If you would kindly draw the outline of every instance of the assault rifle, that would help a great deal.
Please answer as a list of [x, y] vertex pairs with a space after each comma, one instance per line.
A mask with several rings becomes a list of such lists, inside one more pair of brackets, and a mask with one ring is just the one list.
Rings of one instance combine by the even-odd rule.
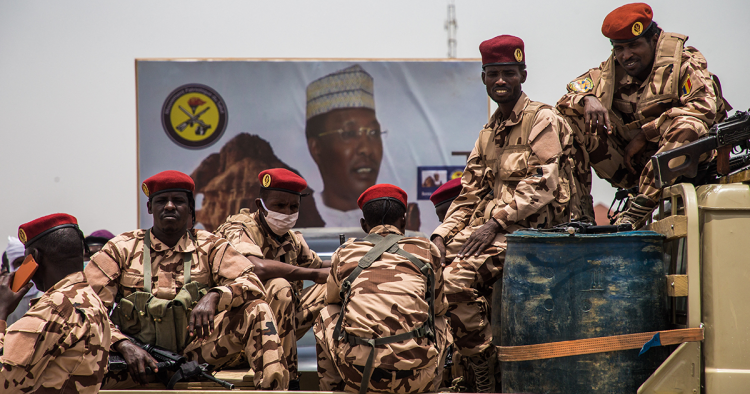
[[[130, 337], [131, 342], [132, 342], [146, 351], [157, 361], [157, 367], [159, 371], [156, 375], [169, 390], [172, 390], [179, 381], [195, 378], [204, 378], [219, 384], [224, 387], [230, 390], [234, 388], [233, 384], [217, 378], [212, 375], [208, 372], [208, 364], [200, 364], [196, 361], [188, 361], [184, 356], [152, 345], [144, 344]], [[119, 353], [110, 352], [109, 359], [109, 371], [119, 371], [126, 370], [128, 367], [123, 357]], [[173, 371], [174, 375], [168, 380], [166, 373], [168, 371]], [[153, 373], [151, 369], [147, 367], [145, 372]]]
[[[699, 157], [703, 154], [716, 149], [718, 154], [715, 164], [715, 172], [720, 178], [741, 167], [732, 168], [732, 164], [736, 166], [749, 160], [744, 158], [740, 160], [735, 159], [733, 163], [730, 156], [736, 146], [741, 150], [747, 150], [750, 146], [750, 112], [738, 111], [723, 122], [711, 127], [707, 136], [673, 150], [654, 155], [651, 159], [655, 174], [656, 187], [662, 188], [678, 177], [695, 178], [699, 176]], [[668, 164], [675, 158], [684, 158], [684, 162], [672, 168]], [[702, 168], [706, 170], [710, 168]]]

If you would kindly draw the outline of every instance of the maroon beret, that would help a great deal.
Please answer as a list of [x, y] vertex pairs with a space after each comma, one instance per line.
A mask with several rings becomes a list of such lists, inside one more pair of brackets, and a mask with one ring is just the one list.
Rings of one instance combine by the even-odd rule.
[[602, 34], [615, 43], [622, 43], [632, 41], [640, 37], [652, 24], [653, 12], [650, 6], [644, 3], [632, 3], [621, 6], [609, 13], [605, 18], [601, 28]]
[[57, 213], [42, 217], [21, 225], [18, 230], [18, 239], [25, 245], [29, 244], [36, 240], [42, 236], [59, 229], [69, 227], [79, 230], [77, 219], [70, 215], [62, 213]]
[[150, 198], [155, 195], [160, 193], [174, 191], [184, 191], [192, 194], [195, 189], [195, 184], [191, 177], [181, 172], [172, 170], [168, 170], [159, 173], [145, 180], [142, 185], [142, 189], [145, 195]]
[[307, 183], [303, 178], [291, 171], [283, 168], [276, 168], [265, 170], [259, 173], [258, 178], [262, 188], [269, 190], [274, 190], [286, 192], [294, 194], [302, 195], [302, 191], [307, 188]]
[[457, 197], [458, 197], [462, 189], [461, 177], [450, 180], [438, 188], [430, 197], [431, 202], [433, 203], [436, 208], [439, 205], [453, 201]]
[[407, 195], [405, 191], [395, 185], [387, 184], [377, 184], [370, 187], [361, 194], [357, 201], [359, 208], [362, 209], [364, 205], [372, 201], [388, 199], [401, 203], [405, 209], [407, 205]]
[[480, 44], [479, 48], [482, 58], [482, 68], [491, 65], [525, 65], [525, 60], [524, 43], [520, 38], [509, 35], [502, 35], [485, 41]]

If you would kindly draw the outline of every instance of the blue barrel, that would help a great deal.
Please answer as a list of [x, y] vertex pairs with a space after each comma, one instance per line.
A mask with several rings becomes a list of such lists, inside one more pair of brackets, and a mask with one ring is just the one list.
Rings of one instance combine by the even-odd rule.
[[[664, 261], [663, 236], [652, 231], [636, 231], [613, 234], [585, 235], [531, 231], [518, 231], [508, 236], [502, 286], [496, 286], [493, 295], [493, 344], [503, 346], [519, 346], [663, 330], [668, 328], [666, 281], [667, 268]], [[663, 347], [655, 347], [639, 357], [639, 349], [539, 360], [501, 363], [502, 392], [549, 393], [634, 393], [668, 356], [669, 350]]]

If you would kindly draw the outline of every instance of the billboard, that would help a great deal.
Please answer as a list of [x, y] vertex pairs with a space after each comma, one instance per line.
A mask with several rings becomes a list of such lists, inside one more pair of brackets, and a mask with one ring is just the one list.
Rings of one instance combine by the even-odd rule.
[[[142, 59], [136, 61], [138, 146], [138, 182], [161, 171], [171, 169], [190, 174], [196, 182], [196, 225], [211, 231], [242, 208], [254, 210], [259, 188], [258, 172], [268, 168], [283, 167], [298, 173], [308, 182], [310, 195], [303, 198], [297, 227], [359, 227], [360, 212], [356, 204], [357, 196], [374, 183], [391, 183], [403, 188], [409, 196], [408, 229], [430, 233], [439, 223], [427, 195], [445, 180], [456, 176], [465, 164], [466, 157], [488, 117], [488, 98], [480, 80], [481, 64], [480, 60], [298, 60], [278, 59], [216, 60], [170, 60]], [[152, 225], [144, 195], [139, 194], [139, 227], [146, 228]]]

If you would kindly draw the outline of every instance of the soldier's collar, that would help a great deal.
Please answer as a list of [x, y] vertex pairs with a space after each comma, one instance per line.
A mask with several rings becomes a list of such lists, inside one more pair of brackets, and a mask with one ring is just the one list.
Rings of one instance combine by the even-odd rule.
[[504, 123], [505, 126], [512, 126], [518, 124], [522, 120], [523, 112], [526, 107], [530, 102], [530, 100], [526, 94], [523, 92], [514, 106], [511, 114], [508, 119], [503, 119], [502, 112], [499, 107], [493, 115], [491, 121], [491, 126], [494, 127], [498, 126]]
[[374, 233], [379, 234], [386, 234], [391, 233], [400, 235], [404, 235], [405, 234], [401, 233], [397, 227], [390, 225], [380, 225], [371, 229], [370, 234]]
[[196, 250], [195, 242], [193, 240], [190, 236], [189, 232], [194, 230], [189, 229], [179, 240], [172, 248], [169, 247], [161, 241], [155, 236], [153, 232], [150, 232], [151, 246], [152, 249], [158, 252], [169, 250], [171, 249], [175, 251], [180, 253], [187, 252], [192, 252]]

